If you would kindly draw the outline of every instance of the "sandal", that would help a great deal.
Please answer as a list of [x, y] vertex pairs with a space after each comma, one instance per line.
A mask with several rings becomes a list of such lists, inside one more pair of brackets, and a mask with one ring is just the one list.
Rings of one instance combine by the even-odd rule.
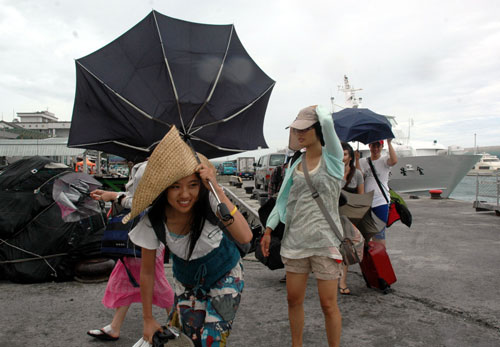
[[113, 332], [113, 331], [109, 325], [101, 329], [95, 330], [91, 330], [87, 332], [88, 335], [100, 340], [107, 341], [115, 341], [119, 339], [119, 337], [116, 337], [109, 334]]
[[351, 293], [350, 289], [347, 287], [343, 288], [339, 287], [340, 294], [343, 295], [350, 295]]

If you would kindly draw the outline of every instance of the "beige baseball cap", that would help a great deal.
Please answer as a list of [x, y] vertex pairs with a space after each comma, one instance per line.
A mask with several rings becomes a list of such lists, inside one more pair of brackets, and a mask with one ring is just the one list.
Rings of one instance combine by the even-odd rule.
[[316, 109], [317, 105], [313, 105], [315, 106], [310, 106], [305, 108], [300, 111], [293, 123], [288, 126], [287, 128], [294, 128], [300, 130], [306, 129], [314, 124], [319, 121], [318, 117], [316, 113]]

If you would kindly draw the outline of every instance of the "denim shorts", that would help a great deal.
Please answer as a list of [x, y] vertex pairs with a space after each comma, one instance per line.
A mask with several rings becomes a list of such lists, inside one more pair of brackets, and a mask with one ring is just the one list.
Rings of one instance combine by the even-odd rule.
[[[384, 204], [386, 205], [382, 205], [375, 207], [372, 208], [373, 213], [380, 219], [385, 222], [387, 223], [388, 216], [389, 210], [389, 204]], [[384, 225], [384, 228], [378, 233], [373, 236], [373, 238], [381, 240], [385, 240], [386, 239], [385, 232], [386, 228]]]

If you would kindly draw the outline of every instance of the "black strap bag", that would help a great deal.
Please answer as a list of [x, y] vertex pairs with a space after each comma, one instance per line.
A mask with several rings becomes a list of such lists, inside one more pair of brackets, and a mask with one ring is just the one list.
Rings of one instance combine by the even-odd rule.
[[314, 187], [310, 178], [307, 166], [305, 155], [302, 161], [302, 166], [306, 182], [311, 192], [313, 197], [331, 228], [334, 233], [340, 242], [339, 250], [343, 258], [344, 265], [352, 265], [358, 263], [360, 263], [363, 257], [364, 239], [360, 232], [349, 220], [346, 216], [340, 216], [343, 229], [343, 236], [339, 231], [330, 213], [326, 208], [320, 195]]
[[[280, 251], [281, 247], [281, 242], [284, 232], [285, 226], [281, 221], [271, 234], [271, 239], [269, 247], [269, 256], [265, 257], [262, 252], [260, 244], [263, 236], [263, 232], [256, 238], [255, 245], [255, 257], [263, 264], [271, 270], [275, 270], [277, 269], [284, 268], [284, 265], [281, 259]], [[263, 226], [265, 226], [267, 222], [268, 217], [275, 205], [276, 201], [274, 198], [269, 198], [266, 202], [258, 211], [260, 220]]]
[[410, 227], [412, 223], [412, 215], [402, 197], [389, 187], [389, 192], [391, 199], [389, 200], [386, 195], [373, 164], [370, 158], [366, 158], [369, 164], [375, 179], [380, 190], [385, 199], [389, 206], [389, 213], [387, 222], [385, 226], [389, 227], [398, 220], [401, 220], [402, 223]]

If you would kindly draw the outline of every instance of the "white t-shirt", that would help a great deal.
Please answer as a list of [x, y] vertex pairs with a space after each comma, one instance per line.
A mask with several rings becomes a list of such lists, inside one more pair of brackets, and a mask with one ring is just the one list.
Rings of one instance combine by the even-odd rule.
[[121, 201], [121, 205], [125, 208], [131, 209], [132, 207], [133, 196], [140, 180], [142, 177], [147, 164], [147, 161], [136, 164], [133, 166], [128, 183], [125, 186], [125, 197]]
[[[371, 191], [375, 191], [374, 192], [372, 207], [375, 207], [383, 205], [388, 204], [387, 200], [383, 196], [379, 187], [373, 175], [372, 171], [368, 162], [366, 158], [361, 158], [359, 162], [364, 179], [364, 188], [366, 193]], [[391, 168], [388, 164], [389, 156], [382, 156], [376, 160], [372, 160], [372, 164], [374, 165], [377, 175], [382, 186], [385, 194], [388, 200], [390, 201], [390, 198], [388, 184], [390, 169]]]
[[[207, 219], [201, 234], [192, 253], [191, 260], [199, 258], [207, 254], [219, 246], [223, 236], [223, 232], [219, 227], [212, 224]], [[137, 225], [130, 231], [129, 236], [130, 240], [135, 244], [143, 248], [150, 249], [159, 249], [161, 242], [157, 237], [153, 229], [148, 215], [145, 215]], [[181, 258], [187, 260], [189, 240], [190, 240], [189, 234], [185, 235], [178, 235], [170, 232], [165, 224], [167, 246], [172, 253]], [[217, 202], [210, 192], [210, 204], [215, 214]]]

